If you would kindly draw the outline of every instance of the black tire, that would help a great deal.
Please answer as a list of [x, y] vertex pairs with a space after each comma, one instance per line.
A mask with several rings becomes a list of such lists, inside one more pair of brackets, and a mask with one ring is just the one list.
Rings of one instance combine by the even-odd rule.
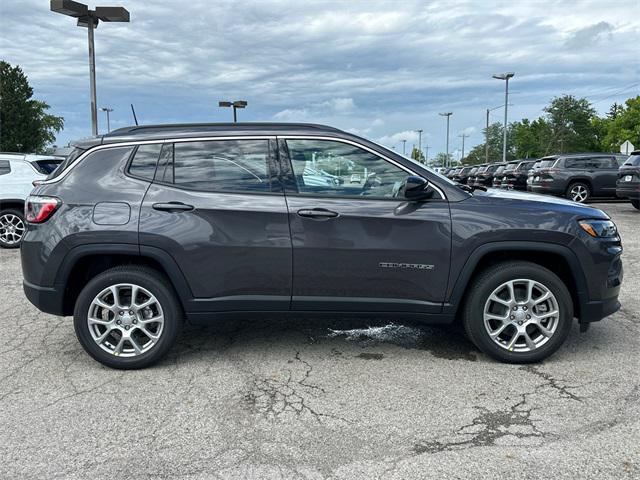
[[[74, 326], [77, 337], [82, 346], [89, 355], [102, 364], [115, 369], [138, 369], [150, 366], [163, 358], [175, 343], [181, 331], [183, 323], [183, 312], [172, 287], [163, 275], [150, 268], [135, 266], [123, 266], [110, 269], [96, 276], [81, 291], [76, 302], [74, 312]], [[129, 283], [137, 285], [147, 290], [156, 297], [161, 306], [164, 316], [164, 322], [163, 329], [157, 342], [147, 351], [132, 357], [119, 357], [102, 349], [92, 338], [87, 320], [90, 307], [95, 297], [107, 287], [122, 283]]]
[[633, 204], [633, 207], [639, 210], [640, 210], [640, 199], [635, 199], [631, 200], [631, 202], [632, 206]]
[[[549, 270], [537, 264], [523, 261], [502, 262], [485, 270], [474, 279], [468, 296], [463, 308], [463, 323], [469, 339], [482, 351], [494, 359], [508, 363], [529, 363], [538, 362], [552, 355], [565, 341], [570, 331], [573, 318], [573, 305], [571, 296], [567, 288], [561, 279]], [[516, 279], [529, 279], [543, 284], [556, 298], [559, 311], [558, 321], [556, 329], [552, 336], [543, 344], [533, 350], [526, 352], [510, 351], [499, 345], [491, 339], [489, 333], [485, 327], [483, 314], [486, 302], [495, 289], [504, 283]]]
[[[0, 211], [0, 233], [3, 233], [2, 219], [7, 216], [11, 217], [9, 218], [17, 217], [21, 223], [22, 227], [26, 229], [26, 223], [24, 217], [24, 212], [18, 209], [9, 208]], [[5, 241], [1, 236], [0, 238], [0, 247], [9, 249], [12, 248], [18, 248], [20, 247], [24, 231], [20, 238], [17, 242], [13, 243], [13, 240], [9, 241]]]
[[[585, 203], [592, 195], [590, 186], [583, 182], [572, 182], [568, 187], [565, 194], [566, 198], [570, 200], [575, 201], [579, 203]], [[584, 191], [585, 196], [581, 196], [582, 199], [575, 199], [576, 194], [577, 193], [573, 191], [577, 189], [581, 189], [578, 191]]]

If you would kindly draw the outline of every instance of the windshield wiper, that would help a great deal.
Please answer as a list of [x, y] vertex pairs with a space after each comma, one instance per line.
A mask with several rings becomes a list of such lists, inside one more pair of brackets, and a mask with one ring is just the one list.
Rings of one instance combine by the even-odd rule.
[[487, 188], [482, 186], [477, 186], [473, 185], [473, 186], [468, 185], [459, 183], [457, 183], [457, 186], [463, 190], [469, 193], [474, 193], [472, 192], [476, 190], [487, 191]]

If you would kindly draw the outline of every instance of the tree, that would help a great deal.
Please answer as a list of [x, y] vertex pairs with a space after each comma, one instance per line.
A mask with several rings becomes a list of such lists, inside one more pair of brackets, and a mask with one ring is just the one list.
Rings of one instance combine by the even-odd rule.
[[41, 101], [32, 99], [33, 91], [26, 76], [19, 66], [13, 67], [5, 61], [0, 61], [0, 151], [31, 152], [43, 152], [48, 144], [52, 143], [55, 139], [55, 134], [62, 130], [64, 122], [63, 118], [48, 114], [49, 105]]
[[571, 95], [565, 95], [553, 99], [550, 104], [544, 110], [546, 114], [546, 122], [550, 125], [551, 135], [544, 153], [548, 154], [553, 153], [584, 152], [597, 150], [599, 145], [594, 124], [597, 112], [585, 98], [579, 99]]
[[524, 119], [511, 125], [511, 132], [514, 158], [538, 158], [546, 155], [546, 147], [550, 142], [552, 135], [551, 128], [547, 121], [543, 118], [539, 118], [531, 122], [527, 119]]
[[414, 146], [411, 153], [411, 158], [419, 162], [424, 163], [425, 159], [423, 152]]
[[435, 167], [443, 167], [448, 165], [452, 165], [454, 162], [452, 155], [450, 153], [447, 157], [447, 154], [442, 152], [437, 154], [431, 164]]
[[[488, 131], [489, 156], [489, 162], [494, 162], [502, 160], [503, 130], [502, 123], [496, 122], [489, 125], [488, 129], [482, 129], [486, 140]], [[473, 147], [465, 158], [463, 163], [466, 165], [472, 165], [486, 163], [486, 141]], [[507, 154], [507, 159], [513, 159], [513, 123], [508, 127]]]
[[624, 106], [618, 106], [617, 112], [615, 117], [603, 120], [604, 125], [600, 125], [601, 130], [605, 130], [601, 141], [601, 149], [604, 151], [619, 151], [620, 146], [624, 141], [628, 140], [636, 146], [636, 148], [640, 148], [640, 95], [633, 98], [627, 99]]

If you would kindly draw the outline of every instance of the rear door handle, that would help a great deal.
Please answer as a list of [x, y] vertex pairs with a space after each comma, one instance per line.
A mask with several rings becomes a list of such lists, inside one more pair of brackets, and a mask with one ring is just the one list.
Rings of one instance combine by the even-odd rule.
[[166, 203], [154, 203], [152, 206], [153, 209], [161, 211], [173, 212], [186, 211], [192, 211], [195, 207], [191, 205], [186, 204], [179, 202], [170, 202]]
[[297, 211], [297, 214], [302, 217], [318, 219], [328, 219], [338, 217], [339, 213], [325, 209], [321, 208], [315, 208], [313, 209], [302, 209]]

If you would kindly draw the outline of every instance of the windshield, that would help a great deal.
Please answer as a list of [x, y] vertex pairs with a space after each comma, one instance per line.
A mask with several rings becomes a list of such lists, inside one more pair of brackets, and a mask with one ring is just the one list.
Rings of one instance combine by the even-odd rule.
[[499, 174], [503, 172], [505, 168], [505, 166], [499, 166], [495, 172], [495, 174]]
[[624, 165], [627, 166], [640, 166], [640, 154], [636, 155], [632, 155], [625, 161]]
[[517, 164], [509, 164], [505, 167], [504, 171], [511, 171], [516, 169]]
[[55, 178], [59, 176], [62, 172], [82, 154], [85, 150], [75, 147], [72, 151], [62, 162], [57, 168], [50, 172], [46, 179], [46, 180], [50, 180]]

